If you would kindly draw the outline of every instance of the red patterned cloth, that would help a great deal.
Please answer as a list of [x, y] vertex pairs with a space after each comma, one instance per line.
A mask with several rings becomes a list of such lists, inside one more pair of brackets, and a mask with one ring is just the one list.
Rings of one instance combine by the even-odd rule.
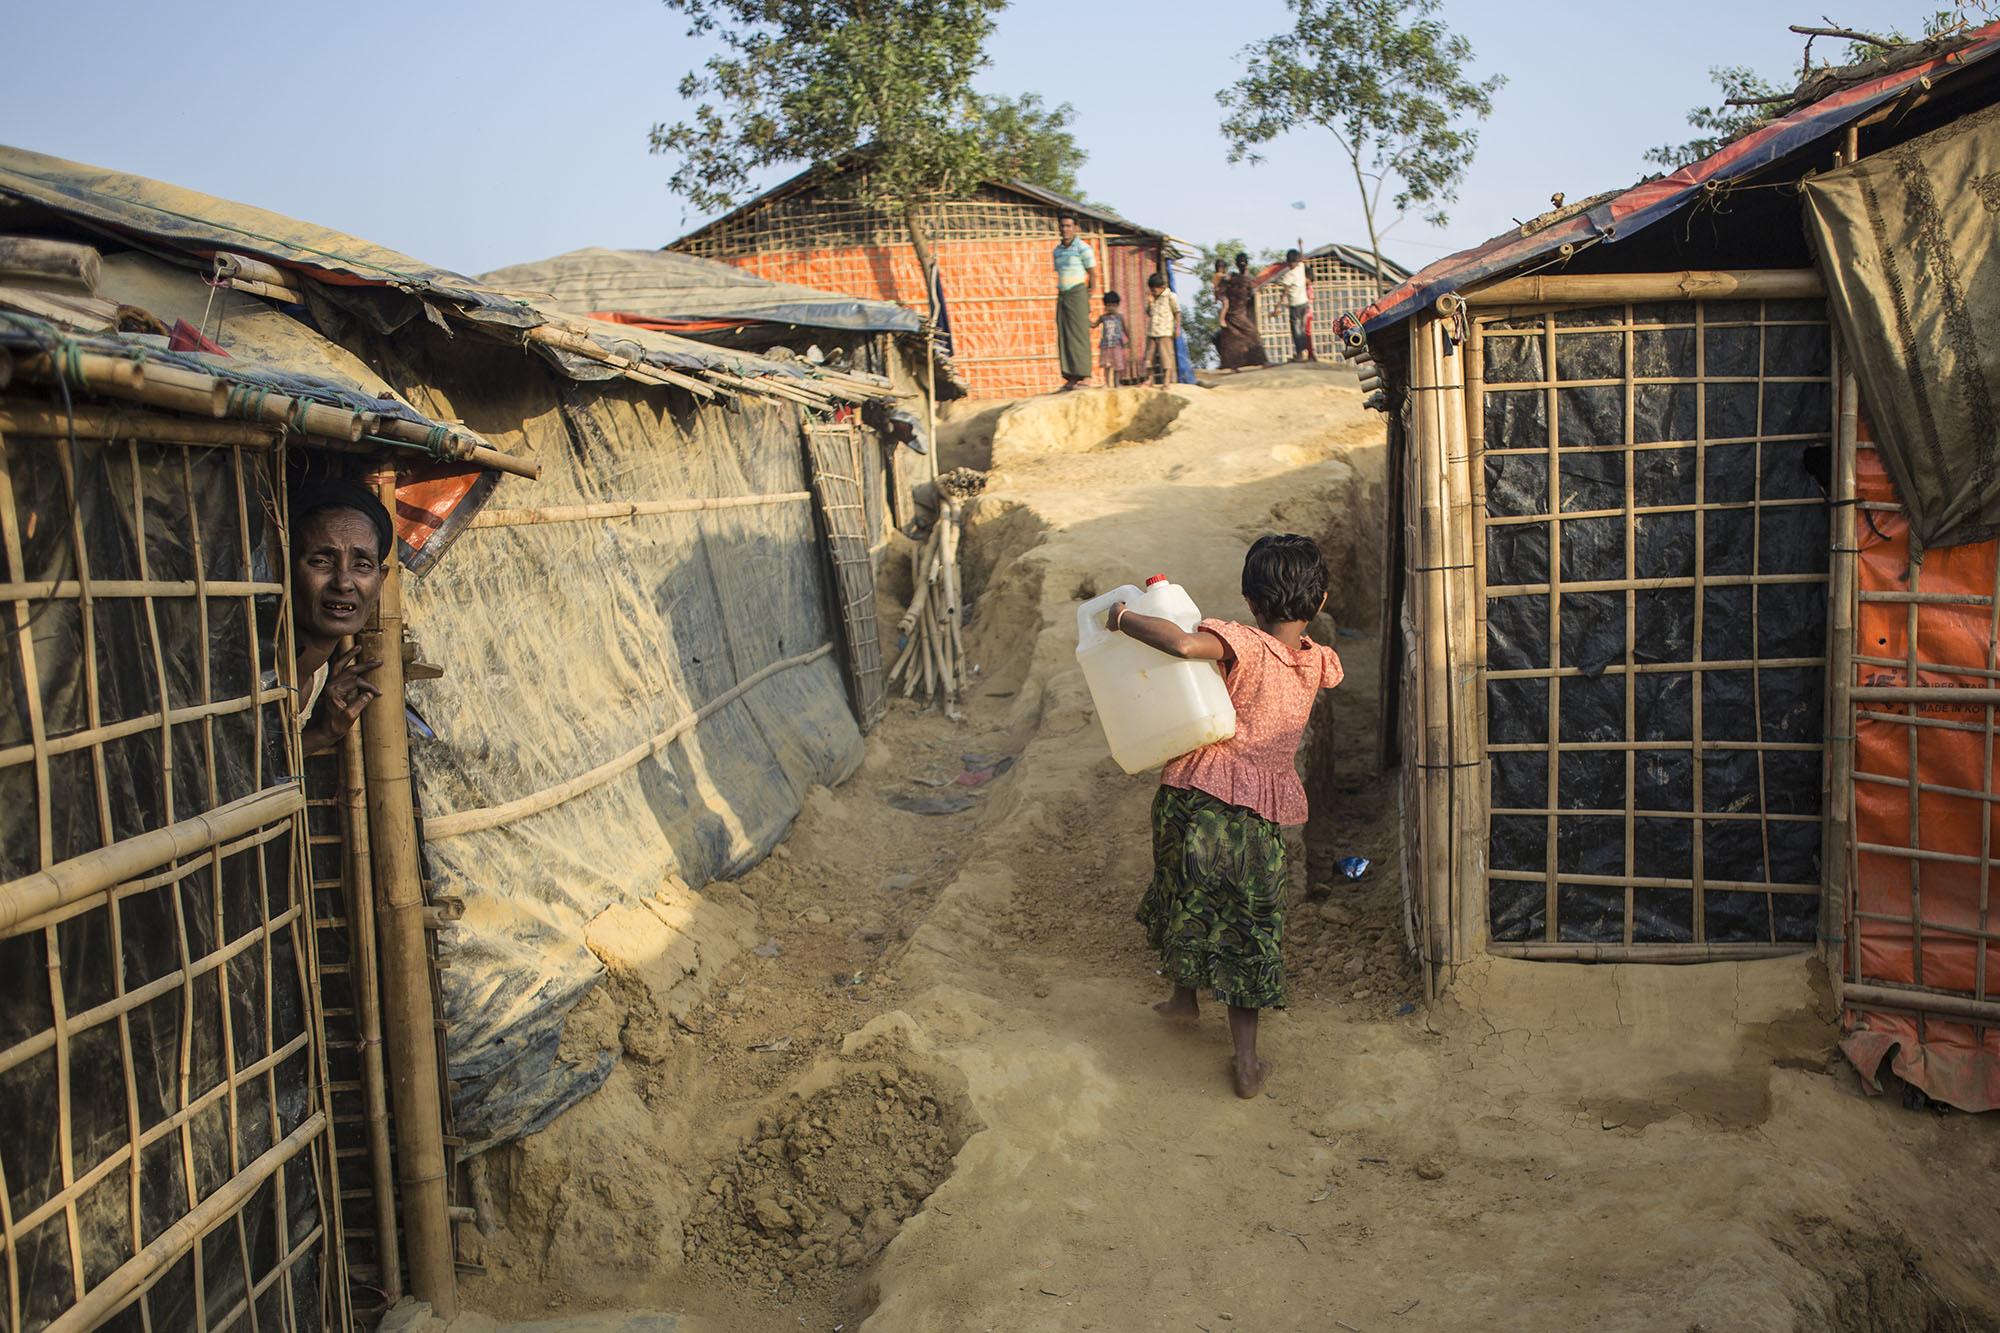
[[1255, 627], [1208, 618], [1197, 627], [1222, 639], [1235, 655], [1226, 675], [1226, 686], [1237, 715], [1235, 735], [1171, 760], [1162, 771], [1162, 785], [1199, 790], [1281, 825], [1303, 825], [1308, 813], [1307, 798], [1293, 762], [1318, 690], [1337, 686], [1345, 675], [1337, 652], [1302, 636], [1299, 649], [1291, 649]]

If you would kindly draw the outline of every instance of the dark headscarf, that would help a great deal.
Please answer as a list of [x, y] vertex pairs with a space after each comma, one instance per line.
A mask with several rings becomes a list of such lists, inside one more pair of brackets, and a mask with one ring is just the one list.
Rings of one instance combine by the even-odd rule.
[[377, 535], [378, 559], [386, 558], [394, 539], [394, 528], [389, 514], [373, 491], [360, 483], [347, 478], [323, 478], [303, 483], [291, 497], [292, 530], [296, 533], [312, 514], [334, 509], [350, 509], [360, 513], [369, 520]]

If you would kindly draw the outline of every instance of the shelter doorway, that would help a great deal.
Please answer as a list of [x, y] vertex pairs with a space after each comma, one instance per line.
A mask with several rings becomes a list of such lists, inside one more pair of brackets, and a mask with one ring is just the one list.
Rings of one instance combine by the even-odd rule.
[[1831, 341], [1821, 300], [1641, 301], [1474, 313], [1467, 335], [1468, 428], [1485, 486], [1472, 500], [1477, 607], [1483, 615], [1483, 756], [1488, 782], [1486, 923], [1493, 953], [1541, 958], [1751, 956], [1812, 947], [1820, 918], [1828, 547], [1825, 472], [1832, 426]]

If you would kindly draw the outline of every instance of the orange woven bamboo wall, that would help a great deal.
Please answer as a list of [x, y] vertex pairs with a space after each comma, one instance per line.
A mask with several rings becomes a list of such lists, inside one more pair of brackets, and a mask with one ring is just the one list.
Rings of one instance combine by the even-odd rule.
[[[939, 241], [935, 245], [954, 341], [954, 361], [976, 398], [1011, 397], [1050, 391], [1061, 386], [1055, 331], [1055, 290], [1051, 253], [1056, 238], [1050, 236]], [[715, 257], [760, 277], [923, 308], [923, 286], [913, 247], [906, 244], [845, 246]], [[1086, 233], [1100, 263], [1099, 294], [1107, 283], [1132, 287], [1134, 277], [1158, 266], [1158, 246], [1109, 246], [1103, 233]], [[1129, 320], [1144, 297], [1142, 289], [1123, 291]], [[1094, 300], [1092, 318], [1102, 310]]]

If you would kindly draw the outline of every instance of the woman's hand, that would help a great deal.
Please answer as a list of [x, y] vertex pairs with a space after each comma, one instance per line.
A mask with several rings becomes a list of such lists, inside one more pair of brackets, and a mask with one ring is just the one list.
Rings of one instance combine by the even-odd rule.
[[363, 677], [383, 665], [380, 659], [358, 661], [360, 650], [356, 645], [337, 655], [329, 664], [329, 674], [312, 721], [305, 734], [307, 753], [322, 753], [335, 747], [369, 705], [381, 695], [381, 690]]
[[1106, 613], [1105, 628], [1111, 632], [1121, 632], [1120, 624], [1122, 617], [1126, 610], [1125, 605], [1121, 602], [1111, 604]]

